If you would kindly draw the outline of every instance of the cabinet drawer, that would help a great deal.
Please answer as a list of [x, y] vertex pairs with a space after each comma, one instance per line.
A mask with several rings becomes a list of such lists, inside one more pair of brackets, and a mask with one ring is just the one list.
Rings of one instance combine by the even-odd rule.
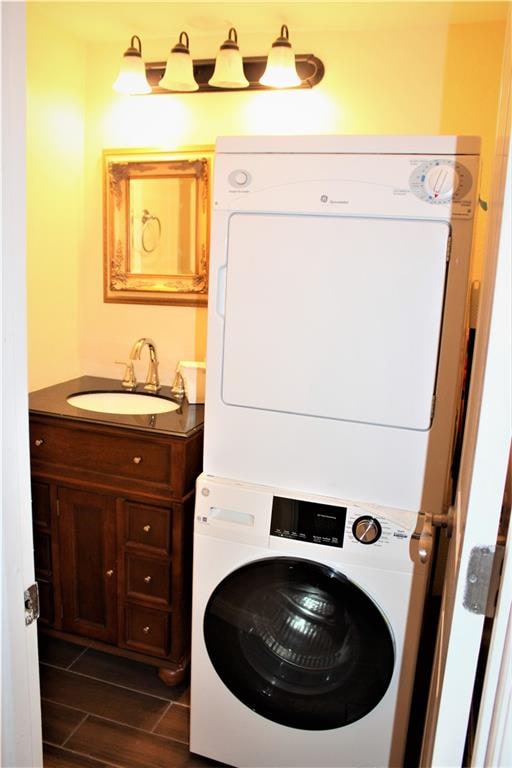
[[71, 428], [58, 424], [49, 424], [32, 419], [30, 425], [30, 440], [32, 462], [76, 468], [103, 474], [122, 476], [135, 480], [141, 480], [170, 484], [171, 458], [171, 445], [168, 441], [160, 443], [143, 437], [128, 437], [106, 434], [88, 427], [87, 429]]
[[126, 605], [124, 610], [125, 614], [125, 646], [151, 655], [162, 656], [167, 656], [169, 645], [169, 616], [166, 612], [148, 609], [137, 606]]
[[163, 604], [166, 608], [170, 604], [170, 566], [167, 561], [157, 560], [130, 553], [126, 555], [126, 592], [128, 597], [138, 599], [142, 598]]
[[125, 502], [125, 542], [150, 548], [156, 552], [167, 555], [171, 550], [172, 509], [139, 504], [131, 502]]

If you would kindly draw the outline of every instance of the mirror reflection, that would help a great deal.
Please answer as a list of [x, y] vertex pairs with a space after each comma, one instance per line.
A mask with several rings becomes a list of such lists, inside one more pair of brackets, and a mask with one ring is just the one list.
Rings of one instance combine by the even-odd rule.
[[186, 178], [178, 179], [149, 179], [133, 180], [130, 184], [130, 233], [129, 272], [141, 274], [163, 274], [167, 275], [180, 274], [191, 275], [195, 270], [195, 252], [196, 186], [194, 179]]
[[105, 300], [144, 303], [206, 304], [208, 267], [209, 194], [211, 150], [185, 150], [170, 154], [134, 150], [126, 153], [117, 151], [105, 152]]

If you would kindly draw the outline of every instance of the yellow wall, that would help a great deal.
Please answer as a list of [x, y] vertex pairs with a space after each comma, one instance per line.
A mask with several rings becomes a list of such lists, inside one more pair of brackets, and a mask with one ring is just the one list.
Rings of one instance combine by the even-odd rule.
[[84, 112], [85, 106], [85, 48], [46, 22], [43, 8], [31, 6], [27, 15], [27, 280], [29, 387], [33, 389], [80, 374], [81, 366], [78, 351], [78, 316], [80, 301], [78, 277], [82, 257], [84, 208], [83, 185]]
[[[55, 202], [73, 206], [73, 216], [66, 224], [73, 246], [67, 253], [66, 271], [78, 271], [78, 290], [74, 292], [73, 322], [63, 327], [51, 326], [51, 353], [46, 361], [39, 353], [44, 326], [31, 323], [31, 382], [64, 379], [62, 367], [53, 368], [62, 340], [67, 348], [75, 347], [75, 355], [69, 359], [69, 375], [75, 375], [77, 357], [81, 372], [117, 377], [119, 372], [113, 361], [125, 358], [134, 340], [143, 335], [152, 336], [160, 352], [162, 381], [168, 384], [178, 359], [201, 359], [205, 352], [206, 311], [189, 308], [104, 304], [102, 296], [102, 206], [101, 153], [104, 148], [127, 147], [158, 147], [169, 149], [182, 145], [213, 145], [217, 135], [259, 133], [420, 133], [462, 133], [483, 136], [486, 161], [492, 154], [504, 28], [501, 23], [422, 26], [420, 8], [417, 27], [293, 34], [294, 50], [314, 53], [323, 59], [327, 75], [314, 90], [293, 92], [212, 93], [145, 97], [119, 97], [110, 90], [124, 46], [123, 42], [87, 45], [86, 65], [84, 166], [71, 203], [58, 172], [53, 168], [55, 194], [45, 196], [41, 213], [57, 225]], [[194, 39], [194, 58], [213, 58], [219, 43], [217, 30], [213, 36]], [[268, 38], [244, 34], [244, 56], [266, 53]], [[144, 41], [144, 53], [147, 60], [163, 59], [170, 40]], [[42, 251], [34, 241], [28, 257], [31, 280], [41, 268]], [[58, 273], [63, 263], [61, 252], [51, 256], [54, 272]], [[29, 80], [34, 79], [37, 91], [42, 85], [33, 72], [35, 61], [29, 58]], [[33, 129], [29, 138], [38, 152], [44, 146]], [[80, 225], [80, 215], [84, 223], [83, 248], [73, 223]], [[479, 242], [483, 242], [484, 214], [478, 220]], [[77, 146], [72, 166], [80, 165], [82, 157]], [[49, 163], [59, 157], [60, 147], [50, 152]], [[144, 376], [146, 362], [141, 360], [138, 379]], [[334, 4], [333, 13], [339, 12], [343, 4]], [[37, 45], [31, 36], [28, 48]], [[243, 20], [243, 6], [238, 13]], [[481, 258], [475, 264], [479, 271]]]

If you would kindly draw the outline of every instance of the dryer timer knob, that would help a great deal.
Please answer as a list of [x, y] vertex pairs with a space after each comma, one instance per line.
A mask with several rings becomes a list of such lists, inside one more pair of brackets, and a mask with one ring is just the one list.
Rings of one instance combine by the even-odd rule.
[[363, 544], [373, 544], [380, 538], [382, 531], [381, 525], [377, 519], [370, 516], [361, 516], [354, 523], [352, 529], [353, 534], [357, 541]]

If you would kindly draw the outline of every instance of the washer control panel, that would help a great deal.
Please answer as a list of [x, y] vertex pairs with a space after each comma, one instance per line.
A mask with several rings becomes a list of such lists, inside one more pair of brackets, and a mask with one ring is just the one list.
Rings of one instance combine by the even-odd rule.
[[358, 507], [330, 505], [303, 499], [295, 499], [273, 496], [270, 535], [282, 538], [339, 548], [348, 547], [387, 547], [410, 539], [412, 531], [400, 524], [401, 515], [383, 515]]

